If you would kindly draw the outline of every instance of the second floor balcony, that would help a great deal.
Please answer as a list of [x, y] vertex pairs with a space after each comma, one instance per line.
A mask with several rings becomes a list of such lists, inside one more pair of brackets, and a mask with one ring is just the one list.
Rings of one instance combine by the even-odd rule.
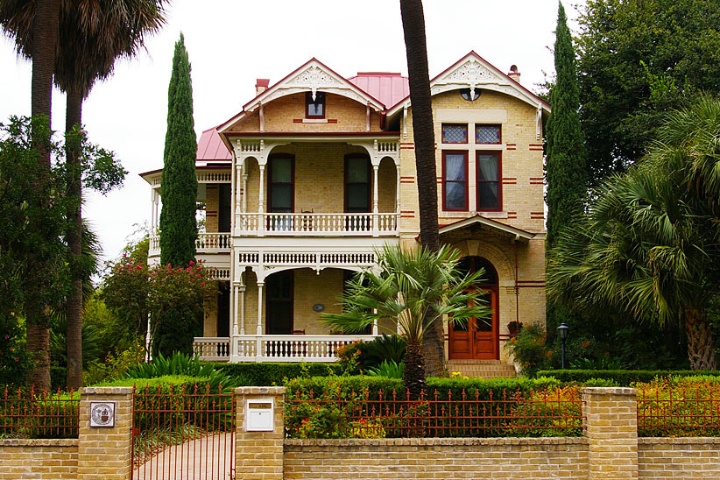
[[356, 236], [369, 236], [373, 237], [386, 236], [396, 236], [398, 229], [398, 213], [320, 213], [304, 212], [300, 213], [243, 213], [237, 215], [236, 236], [332, 236], [337, 237]]

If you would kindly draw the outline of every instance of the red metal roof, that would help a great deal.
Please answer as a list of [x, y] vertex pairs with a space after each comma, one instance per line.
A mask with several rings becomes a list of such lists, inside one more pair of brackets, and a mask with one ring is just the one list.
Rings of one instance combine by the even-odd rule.
[[232, 155], [220, 138], [216, 128], [212, 128], [202, 132], [201, 136], [198, 142], [197, 153], [197, 160], [206, 162], [215, 161], [228, 161], [232, 160]]
[[409, 95], [409, 86], [407, 77], [404, 77], [399, 73], [367, 72], [361, 72], [347, 80], [353, 84], [384, 104], [386, 108], [393, 106], [401, 100]]

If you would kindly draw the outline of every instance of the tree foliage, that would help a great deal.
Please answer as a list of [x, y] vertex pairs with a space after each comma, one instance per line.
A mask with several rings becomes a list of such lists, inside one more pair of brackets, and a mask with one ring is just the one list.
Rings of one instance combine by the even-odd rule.
[[551, 298], [563, 300], [579, 309], [626, 313], [641, 321], [653, 322], [659, 326], [679, 326], [686, 337], [690, 364], [693, 369], [708, 369], [717, 367], [708, 310], [720, 290], [720, 238], [718, 230], [717, 188], [718, 174], [717, 146], [720, 139], [720, 100], [702, 96], [690, 106], [668, 116], [666, 123], [657, 132], [658, 137], [645, 160], [621, 176], [613, 177], [596, 190], [597, 199], [585, 220], [563, 236], [550, 262], [548, 274], [548, 291]]
[[[64, 195], [68, 173], [62, 145], [55, 139], [42, 116], [34, 120], [13, 117], [6, 125], [0, 124], [0, 219], [4, 226], [0, 234], [0, 264], [5, 269], [4, 278], [0, 285], [3, 310], [29, 319], [30, 311], [42, 304], [48, 311], [60, 308], [67, 294], [71, 269], [66, 261], [67, 247], [64, 235], [66, 231], [68, 206], [76, 203], [78, 199]], [[93, 184], [106, 189], [121, 182], [125, 172], [114, 160], [112, 153], [91, 144], [78, 132], [75, 140], [80, 146], [80, 163], [86, 185]], [[38, 161], [42, 154], [40, 150], [50, 154], [51, 166], [43, 189], [37, 189]], [[78, 266], [87, 279], [95, 271], [92, 261]], [[44, 354], [49, 354], [49, 316], [41, 315], [48, 320], [47, 325], [32, 324], [48, 331], [48, 347]], [[49, 378], [49, 356], [44, 363]], [[46, 265], [47, 269], [37, 269], [39, 264]], [[29, 334], [27, 340], [38, 340]], [[38, 199], [38, 195], [43, 195], [43, 202]], [[39, 350], [30, 349], [35, 355]], [[32, 360], [39, 362], [37, 355]], [[45, 139], [39, 144], [39, 138]]]
[[547, 186], [546, 201], [548, 210], [547, 225], [547, 242], [549, 249], [553, 246], [559, 231], [571, 225], [574, 218], [582, 213], [587, 193], [587, 171], [584, 144], [579, 115], [579, 93], [575, 53], [563, 4], [559, 3], [554, 54], [555, 61], [556, 79], [550, 94], [550, 101], [553, 111], [547, 123], [546, 170], [546, 180]]
[[172, 74], [168, 92], [168, 110], [163, 172], [162, 177], [162, 209], [160, 219], [161, 264], [184, 267], [195, 259], [197, 231], [196, 219], [197, 179], [195, 171], [195, 163], [197, 148], [194, 126], [191, 74], [191, 68], [184, 42], [182, 33], [175, 45]]
[[425, 379], [423, 343], [428, 333], [433, 331], [436, 324], [448, 319], [458, 322], [466, 321], [470, 318], [489, 319], [490, 310], [483, 299], [484, 293], [475, 288], [484, 272], [480, 271], [465, 275], [459, 268], [459, 253], [445, 245], [435, 252], [422, 248], [406, 252], [397, 246], [387, 246], [377, 253], [378, 261], [377, 271], [367, 270], [357, 275], [348, 283], [346, 291], [339, 299], [345, 310], [339, 314], [324, 314], [323, 319], [330, 325], [341, 330], [351, 332], [361, 332], [377, 322], [389, 321], [393, 326], [388, 333], [398, 332], [407, 342], [405, 357], [404, 384], [415, 397], [424, 389]]
[[649, 145], [668, 110], [681, 107], [699, 91], [720, 92], [720, 3], [703, 0], [589, 0], [579, 18], [580, 32], [578, 39], [579, 57], [581, 115], [589, 158], [592, 184], [596, 185], [611, 172], [619, 172], [645, 155]]

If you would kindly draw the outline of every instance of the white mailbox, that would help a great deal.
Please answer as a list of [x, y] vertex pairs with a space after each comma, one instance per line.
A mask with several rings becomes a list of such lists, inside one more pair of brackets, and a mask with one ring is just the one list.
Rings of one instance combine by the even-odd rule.
[[246, 405], [246, 418], [245, 431], [274, 431], [274, 398], [259, 398], [257, 399], [248, 399]]

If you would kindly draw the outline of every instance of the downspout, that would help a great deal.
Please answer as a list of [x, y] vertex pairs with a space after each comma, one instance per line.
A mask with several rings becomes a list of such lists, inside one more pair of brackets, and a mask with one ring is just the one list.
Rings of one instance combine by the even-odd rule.
[[519, 271], [518, 264], [519, 263], [518, 259], [517, 242], [518, 238], [517, 236], [513, 239], [514, 255], [514, 261], [515, 265], [514, 272], [514, 285], [516, 300], [516, 321], [518, 326], [520, 321], [519, 314], [519, 286], [518, 282], [519, 280], [518, 269]]

